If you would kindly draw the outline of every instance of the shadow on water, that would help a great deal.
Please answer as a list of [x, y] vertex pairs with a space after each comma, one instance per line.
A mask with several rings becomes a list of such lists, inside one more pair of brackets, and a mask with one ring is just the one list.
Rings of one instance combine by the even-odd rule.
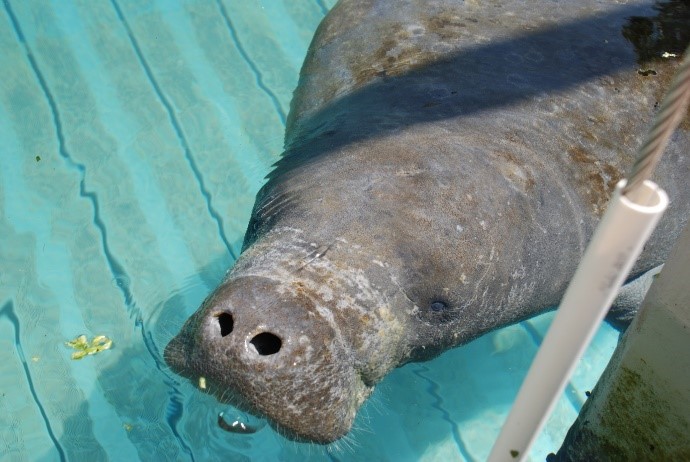
[[[340, 98], [303, 120], [294, 120], [286, 140], [286, 151], [269, 178], [269, 186], [286, 173], [348, 144], [391, 133], [408, 126], [475, 114], [502, 106], [514, 105], [538, 95], [565, 91], [576, 85], [625, 70], [636, 70], [637, 64], [659, 53], [688, 40], [688, 2], [660, 2], [651, 18], [649, 7], [623, 6], [609, 13], [525, 34], [514, 39], [478, 46], [438, 62], [395, 76], [381, 75], [372, 83]], [[248, 461], [252, 455], [263, 454], [267, 446], [286, 461], [309, 454], [313, 460], [340, 459], [318, 447], [300, 446], [282, 439], [267, 429], [249, 438], [230, 435], [218, 428], [216, 418], [219, 406], [213, 399], [170, 371], [162, 362], [162, 351], [166, 342], [198, 306], [188, 306], [186, 300], [203, 298], [198, 287], [185, 287], [162, 297], [154, 322], [143, 321], [142, 336], [133, 335], [131, 345], [116, 344], [115, 350], [104, 354], [118, 354], [118, 359], [99, 373], [98, 385], [107, 402], [121, 419], [122, 433], [142, 460], [208, 460], [222, 457]], [[425, 428], [434, 428], [433, 432], [424, 431], [427, 446], [452, 438], [456, 429], [449, 425], [448, 416], [472, 417], [458, 405], [458, 409], [447, 407], [445, 416], [423, 407], [408, 409], [403, 420], [395, 423], [406, 436]], [[343, 445], [342, 459], [350, 458], [350, 454], [391, 449], [389, 419], [359, 415], [352, 450]], [[382, 402], [427, 403], [414, 393], [427, 386], [415, 378], [421, 370], [411, 365], [394, 373], [396, 380], [415, 382], [419, 385], [406, 396], [400, 388], [384, 385]], [[90, 407], [90, 400], [65, 419], [64, 428], [70, 432], [84, 430], [85, 435], [93, 435]], [[214, 261], [199, 278], [211, 287], [220, 282], [226, 269]], [[463, 368], [469, 375], [488, 359], [484, 356], [470, 357], [465, 354]], [[538, 49], [542, 58], [536, 62], [512, 59]], [[70, 438], [64, 445], [69, 458], [81, 459]], [[506, 405], [513, 397], [503, 393], [491, 405]], [[622, 29], [630, 41], [648, 52], [638, 52], [623, 38]], [[424, 366], [429, 371], [448, 354]], [[448, 80], [448, 76], [458, 76], [459, 68], [463, 79]], [[386, 408], [372, 411], [386, 417]], [[151, 357], [151, 344], [159, 357]], [[429, 93], [429, 84], [439, 90]], [[384, 453], [371, 455], [387, 457]]]

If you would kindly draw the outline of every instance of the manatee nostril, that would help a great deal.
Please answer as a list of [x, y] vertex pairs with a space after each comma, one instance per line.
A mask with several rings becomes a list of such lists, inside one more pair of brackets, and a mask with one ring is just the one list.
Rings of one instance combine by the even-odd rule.
[[267, 332], [263, 332], [254, 336], [250, 342], [255, 348], [259, 355], [264, 356], [272, 355], [276, 353], [280, 350], [282, 343], [279, 337], [271, 333]]
[[229, 313], [223, 312], [216, 315], [220, 328], [221, 336], [224, 337], [231, 333], [233, 331], [234, 323], [233, 316]]

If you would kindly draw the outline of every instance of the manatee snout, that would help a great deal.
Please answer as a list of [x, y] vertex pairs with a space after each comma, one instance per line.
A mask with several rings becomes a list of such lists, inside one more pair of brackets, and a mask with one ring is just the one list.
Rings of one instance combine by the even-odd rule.
[[265, 416], [279, 432], [292, 439], [326, 443], [334, 441], [348, 432], [359, 407], [371, 391], [364, 383], [353, 365], [351, 354], [329, 322], [319, 311], [312, 300], [294, 288], [265, 277], [241, 277], [227, 280], [210, 296], [165, 349], [165, 360], [175, 371], [196, 383], [201, 376], [205, 378], [208, 391], [221, 400], [258, 415]]

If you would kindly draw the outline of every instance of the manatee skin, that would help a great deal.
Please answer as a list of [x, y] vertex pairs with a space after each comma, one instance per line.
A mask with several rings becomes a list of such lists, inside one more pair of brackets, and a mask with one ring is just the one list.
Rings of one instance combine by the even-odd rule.
[[[165, 357], [174, 370], [195, 380], [205, 376], [210, 393], [268, 418], [274, 427], [290, 438], [327, 444], [348, 433], [357, 411], [375, 386], [391, 369], [408, 362], [426, 360], [485, 333], [546, 311], [559, 301], [616, 184], [633, 164], [635, 155], [679, 60], [660, 57], [653, 47], [679, 53], [685, 44], [654, 44], [655, 28], [670, 27], [659, 19], [664, 6], [638, 0], [624, 4], [592, 0], [572, 1], [340, 0], [318, 28], [302, 70], [287, 123], [285, 152], [259, 193], [245, 239], [244, 251], [225, 279], [165, 349]], [[687, 116], [673, 137], [654, 178], [671, 196], [671, 206], [633, 269], [632, 278], [662, 263], [689, 215], [690, 125]], [[687, 20], [679, 30], [690, 30]]]

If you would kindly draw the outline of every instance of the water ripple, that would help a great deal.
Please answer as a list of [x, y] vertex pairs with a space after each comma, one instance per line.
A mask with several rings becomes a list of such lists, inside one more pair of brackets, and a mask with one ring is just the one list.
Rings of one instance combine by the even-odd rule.
[[418, 365], [413, 369], [413, 373], [428, 383], [427, 391], [436, 401], [431, 405], [440, 412], [444, 420], [446, 420], [450, 425], [452, 429], [452, 434], [459, 451], [463, 458], [468, 461], [472, 462], [475, 460], [461, 438], [459, 428], [457, 424], [443, 406], [443, 399], [438, 391], [439, 387], [437, 383], [422, 373], [430, 371], [426, 366]]
[[319, 6], [324, 16], [328, 13], [329, 9], [323, 2], [323, 0], [316, 0], [317, 5]]
[[216, 0], [216, 2], [233, 41], [244, 60], [245, 60], [255, 76], [257, 85], [266, 93], [271, 100], [275, 108], [279, 115], [281, 122], [284, 127], [286, 124], [286, 115], [282, 108], [278, 99], [274, 93], [264, 84], [262, 74], [256, 65], [249, 56], [239, 39], [237, 32], [221, 0]]
[[[80, 197], [88, 200], [93, 207], [94, 213], [93, 222], [100, 234], [102, 247], [108, 267], [124, 299], [126, 309], [129, 315], [135, 319], [135, 326], [140, 332], [145, 345], [154, 360], [156, 366], [167, 379], [166, 383], [172, 390], [172, 395], [179, 394], [176, 388], [174, 380], [170, 376], [164, 363], [151, 338], [147, 336], [143, 326], [141, 313], [134, 300], [129, 283], [130, 279], [126, 272], [110, 250], [106, 228], [101, 216], [97, 194], [86, 190], [85, 184], [86, 170], [84, 165], [74, 160], [66, 147], [60, 113], [55, 99], [47, 84], [45, 77], [41, 71], [8, 0], [2, 0], [16, 35], [23, 47], [28, 60], [49, 106], [58, 142], [58, 150], [61, 157], [65, 160], [69, 167], [77, 171], [80, 178]], [[23, 363], [31, 391], [38, 405], [52, 439], [60, 455], [62, 460], [66, 460], [65, 454], [51, 430], [48, 419], [36, 395], [23, 352], [19, 343], [19, 323], [10, 302], [0, 311], [0, 315], [7, 310], [7, 317], [14, 323], [17, 348]], [[193, 461], [193, 456], [174, 426], [172, 430], [181, 446], [190, 456]]]
[[154, 91], [164, 107], [176, 134], [179, 142], [182, 147], [187, 161], [197, 180], [200, 191], [206, 202], [208, 212], [216, 223], [218, 228], [219, 235], [234, 261], [237, 258], [226, 236], [222, 219], [212, 204], [212, 197], [205, 185], [202, 174], [196, 162], [183, 130], [176, 116], [171, 103], [165, 95], [154, 76], [150, 66], [145, 58], [137, 40], [119, 5], [116, 0], [110, 0], [118, 18], [123, 25], [135, 53]]
[[[86, 169], [84, 165], [74, 160], [66, 148], [60, 113], [55, 98], [50, 90], [44, 77], [31, 50], [8, 0], [3, 0], [7, 12], [9, 16], [16, 35], [23, 47], [28, 60], [48, 103], [55, 128], [58, 144], [58, 150], [61, 157], [67, 162], [68, 166], [78, 172], [80, 179], [80, 197], [88, 200], [92, 204], [94, 211], [93, 221], [101, 236], [101, 244], [107, 263], [114, 278], [120, 281], [130, 281], [126, 272], [113, 255], [109, 248], [106, 228], [101, 218], [98, 198], [95, 192], [86, 191], [85, 183]], [[128, 311], [131, 316], [140, 316], [132, 302], [133, 298], [128, 284], [119, 284], [118, 286], [123, 294]]]
[[[64, 451], [54, 434], [48, 417], [40, 400], [36, 392], [26, 358], [20, 340], [20, 322], [14, 311], [13, 304], [10, 300], [0, 310], [0, 318], [6, 317], [14, 329], [15, 339], [14, 341], [17, 354], [22, 364], [32, 397], [42, 417], [48, 433], [59, 455], [60, 461], [66, 461], [67, 459]], [[15, 19], [10, 11], [6, 0], [5, 5], [14, 23]]]

